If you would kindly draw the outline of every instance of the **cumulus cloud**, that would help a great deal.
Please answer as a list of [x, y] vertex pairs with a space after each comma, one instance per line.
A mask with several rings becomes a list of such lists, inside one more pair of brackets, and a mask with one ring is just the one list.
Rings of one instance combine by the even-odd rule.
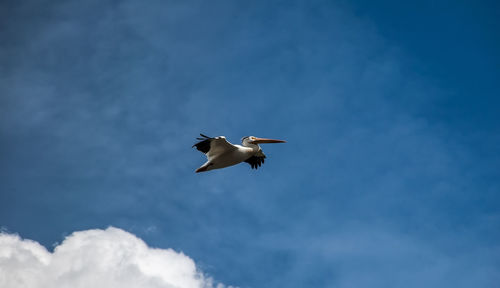
[[67, 287], [102, 287], [109, 288], [118, 287], [123, 288], [130, 287], [195, 288], [226, 287], [221, 284], [214, 284], [213, 280], [198, 270], [193, 260], [182, 253], [175, 252], [171, 249], [159, 249], [148, 247], [146, 243], [132, 234], [117, 228], [111, 227], [105, 230], [98, 229], [75, 232], [69, 236], [51, 252], [35, 241], [22, 239], [17, 235], [4, 233], [0, 233], [0, 287], [18, 288]]

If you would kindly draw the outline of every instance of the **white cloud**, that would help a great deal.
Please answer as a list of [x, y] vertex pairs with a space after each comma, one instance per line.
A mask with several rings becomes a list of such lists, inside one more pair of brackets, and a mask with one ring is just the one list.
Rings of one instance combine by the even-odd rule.
[[197, 268], [193, 260], [182, 253], [175, 252], [171, 249], [157, 249], [148, 247], [146, 243], [132, 234], [117, 228], [111, 227], [105, 230], [98, 229], [75, 232], [69, 236], [51, 252], [35, 241], [22, 239], [17, 235], [0, 233], [0, 287], [19, 288], [70, 287], [74, 288], [83, 287], [109, 288], [118, 287], [122, 288], [131, 287], [194, 288], [225, 287], [221, 284], [215, 285], [212, 279], [202, 274]]

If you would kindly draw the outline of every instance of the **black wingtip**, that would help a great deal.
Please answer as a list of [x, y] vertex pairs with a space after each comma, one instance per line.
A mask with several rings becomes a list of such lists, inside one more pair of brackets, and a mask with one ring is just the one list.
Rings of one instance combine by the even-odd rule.
[[202, 141], [209, 139], [212, 139], [212, 137], [207, 136], [201, 133], [200, 132], [200, 136], [201, 136], [203, 137], [198, 137], [195, 139]]
[[210, 149], [210, 142], [215, 138], [212, 138], [200, 133], [200, 135], [204, 138], [195, 138], [201, 142], [195, 143], [192, 147], [192, 148], [196, 147], [196, 149], [206, 154]]

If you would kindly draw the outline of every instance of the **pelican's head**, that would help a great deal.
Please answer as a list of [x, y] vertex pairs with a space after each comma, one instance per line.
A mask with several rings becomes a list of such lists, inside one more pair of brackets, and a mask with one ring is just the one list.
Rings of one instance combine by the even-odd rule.
[[253, 136], [246, 136], [241, 139], [243, 147], [244, 146], [250, 147], [253, 145], [257, 145], [263, 143], [284, 143], [287, 141], [281, 140], [272, 139], [264, 138], [260, 138]]

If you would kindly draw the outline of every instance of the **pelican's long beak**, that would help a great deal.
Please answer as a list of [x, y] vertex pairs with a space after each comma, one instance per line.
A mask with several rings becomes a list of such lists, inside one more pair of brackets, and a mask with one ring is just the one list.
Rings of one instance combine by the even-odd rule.
[[257, 143], [255, 144], [264, 143], [286, 143], [286, 141], [282, 140], [273, 139], [261, 138], [257, 138], [257, 137], [252, 141], [248, 141], [251, 143]]

